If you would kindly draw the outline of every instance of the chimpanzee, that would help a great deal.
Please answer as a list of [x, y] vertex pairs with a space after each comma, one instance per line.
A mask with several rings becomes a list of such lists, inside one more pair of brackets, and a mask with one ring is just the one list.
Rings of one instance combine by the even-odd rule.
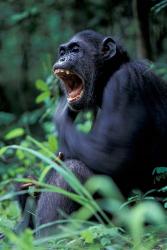
[[[59, 60], [53, 65], [54, 74], [60, 78], [65, 94], [68, 106], [61, 101], [55, 120], [58, 131], [61, 144], [61, 150], [65, 155], [67, 159], [77, 159], [83, 162], [93, 173], [104, 174], [111, 176], [124, 194], [128, 194], [133, 188], [138, 188], [144, 191], [153, 187], [152, 171], [157, 166], [167, 166], [167, 83], [154, 74], [148, 66], [144, 62], [131, 60], [126, 52], [113, 38], [104, 36], [92, 30], [86, 30], [78, 33], [68, 42], [60, 46], [59, 51]], [[91, 109], [95, 107], [98, 111], [92, 130], [89, 134], [84, 134], [76, 130], [74, 123], [75, 118], [79, 111], [87, 108]]]
[[[78, 33], [66, 43], [59, 46], [59, 57], [53, 68], [54, 73], [61, 81], [61, 85], [64, 92], [65, 99], [61, 100], [55, 116], [55, 122], [58, 130], [60, 142], [60, 149], [64, 154], [67, 164], [83, 183], [91, 174], [104, 174], [112, 177], [123, 193], [126, 195], [133, 189], [137, 188], [145, 191], [151, 189], [153, 185], [152, 171], [157, 166], [167, 166], [167, 86], [165, 82], [153, 73], [150, 69], [144, 62], [131, 60], [126, 51], [113, 38], [103, 35], [91, 30], [86, 30]], [[74, 203], [68, 199], [57, 194], [49, 193], [43, 193], [39, 199], [37, 211], [37, 226], [61, 218], [58, 214], [58, 209], [64, 209], [66, 213], [71, 213], [76, 207]], [[80, 111], [89, 109], [95, 110], [97, 114], [91, 131], [86, 135], [75, 129], [74, 121]], [[70, 189], [61, 176], [57, 176], [56, 171], [51, 171], [48, 183], [55, 184]], [[46, 235], [47, 231], [43, 233]]]

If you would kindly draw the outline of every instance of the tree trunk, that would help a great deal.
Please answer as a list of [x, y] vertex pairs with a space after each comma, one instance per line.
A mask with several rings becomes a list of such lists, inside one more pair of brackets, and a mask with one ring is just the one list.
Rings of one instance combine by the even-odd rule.
[[150, 4], [150, 0], [133, 0], [133, 10], [134, 16], [136, 20], [137, 26], [137, 53], [139, 58], [146, 58], [151, 60], [152, 58], [152, 52], [150, 36], [150, 30], [149, 17], [149, 13], [151, 5]]

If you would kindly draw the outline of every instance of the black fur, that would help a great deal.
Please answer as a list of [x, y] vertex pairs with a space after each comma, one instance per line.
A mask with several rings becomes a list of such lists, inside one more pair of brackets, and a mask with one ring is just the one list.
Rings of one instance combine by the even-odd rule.
[[[39, 198], [36, 214], [36, 225], [37, 227], [43, 224], [46, 224], [50, 222], [55, 222], [63, 218], [63, 213], [64, 215], [68, 215], [70, 214], [79, 208], [79, 205], [67, 197], [57, 193], [45, 192], [41, 193], [40, 200]], [[76, 160], [67, 160], [65, 163], [68, 167], [76, 176], [83, 184], [88, 178], [90, 178], [92, 174], [90, 170], [81, 162]], [[47, 177], [47, 183], [60, 187], [68, 191], [73, 191], [71, 187], [65, 181], [62, 176], [56, 173], [55, 169], [51, 170], [48, 176]], [[37, 231], [37, 235], [38, 237], [42, 237], [47, 236], [54, 233], [55, 231], [56, 226], [54, 225], [52, 226], [46, 227], [42, 229]]]
[[[77, 34], [67, 43], [60, 46], [60, 55], [58, 60], [54, 65], [53, 70], [60, 69], [70, 70], [78, 74], [84, 81], [84, 93], [80, 99], [73, 102], [68, 102], [63, 99], [60, 103], [55, 118], [56, 125], [59, 133], [60, 145], [60, 150], [64, 153], [66, 162], [83, 184], [92, 174], [105, 174], [112, 177], [123, 193], [127, 195], [132, 189], [137, 188], [146, 191], [154, 187], [152, 173], [153, 169], [158, 166], [167, 166], [167, 84], [154, 74], [143, 62], [131, 60], [126, 51], [123, 50], [121, 46], [110, 37], [106, 37], [93, 31], [87, 30]], [[38, 202], [37, 215], [37, 226], [60, 219], [59, 209], [68, 214], [77, 209], [78, 205], [64, 196], [54, 193], [42, 193]], [[94, 124], [92, 130], [89, 134], [84, 134], [76, 130], [74, 123], [75, 118], [79, 111], [88, 108], [93, 110], [98, 114], [95, 118]], [[71, 189], [67, 183], [52, 169], [46, 182], [69, 190]], [[54, 228], [39, 231], [38, 236], [48, 235]], [[66, 97], [68, 94], [62, 81], [62, 87]]]
[[[112, 177], [120, 188], [123, 193], [128, 194], [132, 188], [138, 188], [144, 191], [153, 188], [152, 170], [157, 166], [167, 166], [167, 84], [152, 72], [150, 68], [141, 61], [130, 60], [126, 52], [117, 43], [113, 41], [106, 53], [102, 54], [105, 37], [93, 31], [82, 31], [74, 36], [66, 46], [67, 47], [73, 41], [81, 43], [81, 40], [84, 44], [84, 53], [80, 52], [74, 55], [68, 54], [65, 61], [62, 62], [61, 67], [65, 69], [69, 69], [73, 70], [73, 62], [75, 62], [74, 71], [80, 74], [87, 71], [85, 87], [85, 95], [77, 104], [77, 111], [89, 107], [97, 107], [98, 111], [98, 115], [91, 132], [86, 135], [76, 130], [73, 121], [72, 114], [76, 104], [70, 104], [65, 107], [61, 104], [59, 108], [62, 112], [57, 113], [55, 120], [61, 142], [61, 149], [65, 154], [66, 158], [70, 158], [77, 159], [85, 163], [85, 165], [95, 173], [108, 175]], [[54, 66], [54, 70], [60, 67], [59, 62], [60, 58]], [[95, 89], [90, 92], [86, 88]], [[113, 55], [114, 42], [116, 47]], [[77, 55], [82, 53], [82, 59]], [[110, 57], [110, 49], [113, 53]], [[89, 58], [87, 61], [88, 53], [89, 51]], [[87, 99], [87, 103], [82, 101]], [[88, 86], [87, 79], [90, 81]], [[91, 98], [88, 97], [91, 92]]]

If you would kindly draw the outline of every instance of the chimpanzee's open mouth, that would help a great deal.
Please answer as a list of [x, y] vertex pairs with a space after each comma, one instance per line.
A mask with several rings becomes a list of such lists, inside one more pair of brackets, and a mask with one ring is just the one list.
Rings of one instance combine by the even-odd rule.
[[68, 102], [73, 102], [78, 100], [82, 97], [84, 90], [84, 82], [82, 78], [80, 76], [73, 72], [68, 70], [62, 69], [56, 69], [54, 72], [55, 75], [62, 80], [66, 89], [67, 94], [67, 98]]

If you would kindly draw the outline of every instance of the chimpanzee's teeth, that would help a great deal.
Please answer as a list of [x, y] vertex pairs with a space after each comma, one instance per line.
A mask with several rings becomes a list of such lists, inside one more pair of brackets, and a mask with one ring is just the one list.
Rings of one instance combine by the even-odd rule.
[[81, 98], [83, 94], [84, 91], [82, 90], [79, 95], [78, 95], [74, 97], [72, 97], [68, 96], [67, 99], [69, 102], [75, 101]]
[[73, 73], [68, 70], [60, 69], [56, 69], [54, 72], [54, 74], [63, 73], [68, 74], [66, 75], [73, 74]]

